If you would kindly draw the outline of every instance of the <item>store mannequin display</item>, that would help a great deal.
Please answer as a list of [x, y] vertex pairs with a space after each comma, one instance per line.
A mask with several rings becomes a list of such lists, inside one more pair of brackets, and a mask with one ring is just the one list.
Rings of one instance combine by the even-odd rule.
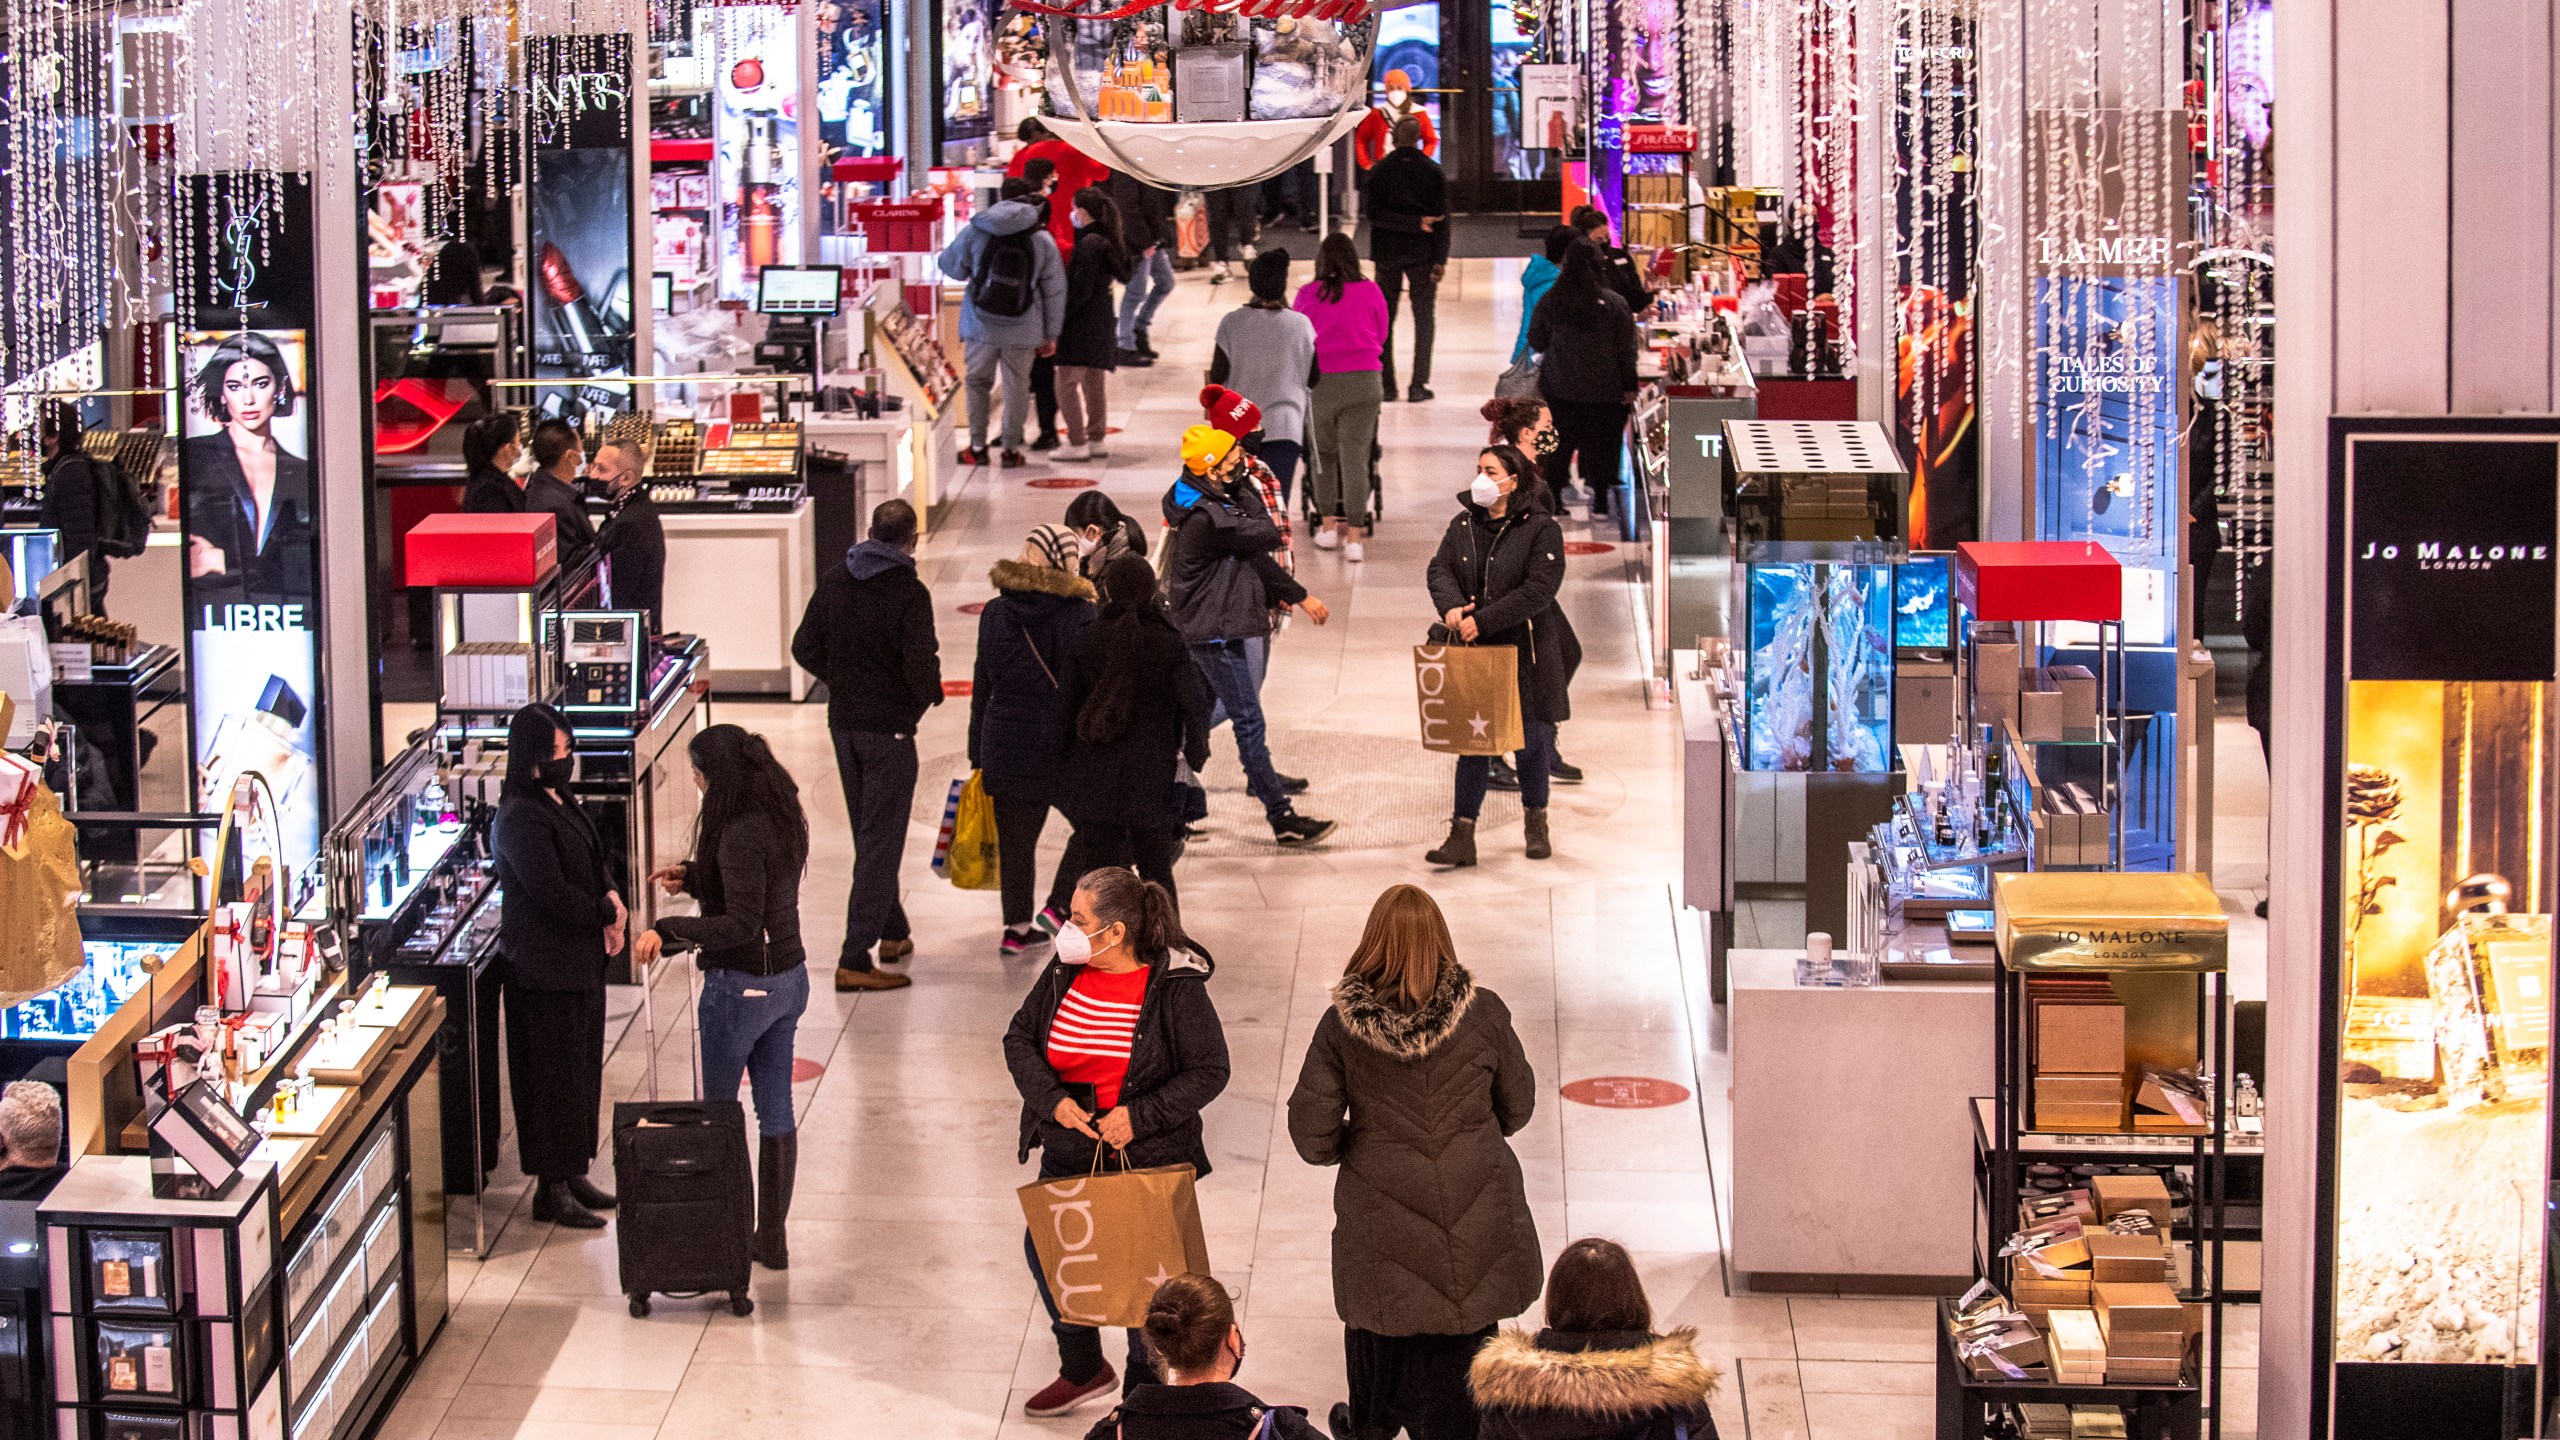
[[1365, 172], [1376, 164], [1391, 149], [1395, 124], [1406, 118], [1416, 119], [1420, 127], [1420, 144], [1424, 155], [1437, 158], [1438, 134], [1428, 113], [1413, 96], [1410, 73], [1398, 68], [1383, 76], [1384, 100], [1370, 109], [1354, 132], [1354, 156], [1358, 169]]

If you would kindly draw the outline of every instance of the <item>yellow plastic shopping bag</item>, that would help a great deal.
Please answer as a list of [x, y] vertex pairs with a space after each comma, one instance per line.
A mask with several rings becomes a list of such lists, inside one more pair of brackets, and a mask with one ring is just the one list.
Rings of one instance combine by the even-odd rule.
[[998, 836], [992, 801], [985, 791], [981, 773], [973, 771], [954, 797], [948, 851], [943, 868], [947, 879], [958, 888], [969, 890], [991, 890], [1000, 887]]

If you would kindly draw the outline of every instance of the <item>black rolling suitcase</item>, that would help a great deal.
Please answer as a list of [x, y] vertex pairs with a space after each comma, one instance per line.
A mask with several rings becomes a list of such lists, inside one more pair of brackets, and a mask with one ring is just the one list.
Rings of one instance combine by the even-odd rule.
[[726, 1292], [732, 1313], [743, 1317], [753, 1311], [750, 1284], [754, 1214], [752, 1178], [743, 1107], [739, 1101], [620, 1102], [614, 1107], [613, 1154], [619, 1205], [616, 1221], [620, 1283], [635, 1318], [648, 1315], [652, 1294], [684, 1296]]

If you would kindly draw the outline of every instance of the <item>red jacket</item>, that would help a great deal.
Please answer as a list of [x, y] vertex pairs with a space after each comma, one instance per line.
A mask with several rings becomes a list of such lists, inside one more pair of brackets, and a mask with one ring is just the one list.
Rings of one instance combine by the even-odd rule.
[[1109, 179], [1110, 171], [1062, 139], [1050, 138], [1020, 148], [1009, 163], [1005, 172], [1008, 177], [1020, 177], [1031, 159], [1049, 159], [1056, 167], [1056, 185], [1050, 197], [1049, 228], [1062, 256], [1072, 253], [1075, 240], [1072, 212], [1074, 195], [1085, 186], [1100, 185]]
[[[1392, 122], [1383, 106], [1373, 106], [1354, 131], [1355, 160], [1359, 169], [1368, 170], [1392, 147]], [[1426, 155], [1436, 158], [1438, 138], [1435, 126], [1428, 112], [1416, 102], [1411, 112], [1421, 125], [1421, 148]]]

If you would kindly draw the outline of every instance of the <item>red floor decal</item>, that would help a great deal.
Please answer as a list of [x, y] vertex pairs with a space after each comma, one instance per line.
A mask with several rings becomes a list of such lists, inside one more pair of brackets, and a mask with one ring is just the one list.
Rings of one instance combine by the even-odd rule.
[[973, 682], [964, 680], [945, 680], [942, 685], [944, 695], [948, 698], [967, 697], [971, 695]]
[[963, 604], [957, 607], [958, 613], [965, 615], [977, 615], [982, 613], [985, 608], [987, 602], [982, 601]]
[[1566, 541], [1564, 548], [1568, 556], [1587, 556], [1611, 553], [1615, 548], [1612, 544], [1590, 541]]
[[1028, 488], [1049, 489], [1054, 490], [1091, 488], [1099, 483], [1094, 479], [1074, 476], [1047, 476], [1026, 481]]
[[826, 1067], [821, 1063], [805, 1058], [795, 1057], [793, 1061], [792, 1083], [803, 1083], [817, 1079], [824, 1075]]
[[1602, 1076], [1573, 1081], [1563, 1085], [1561, 1092], [1566, 1099], [1601, 1108], [1660, 1108], [1679, 1104], [1689, 1100], [1691, 1091], [1675, 1082], [1646, 1077]]

